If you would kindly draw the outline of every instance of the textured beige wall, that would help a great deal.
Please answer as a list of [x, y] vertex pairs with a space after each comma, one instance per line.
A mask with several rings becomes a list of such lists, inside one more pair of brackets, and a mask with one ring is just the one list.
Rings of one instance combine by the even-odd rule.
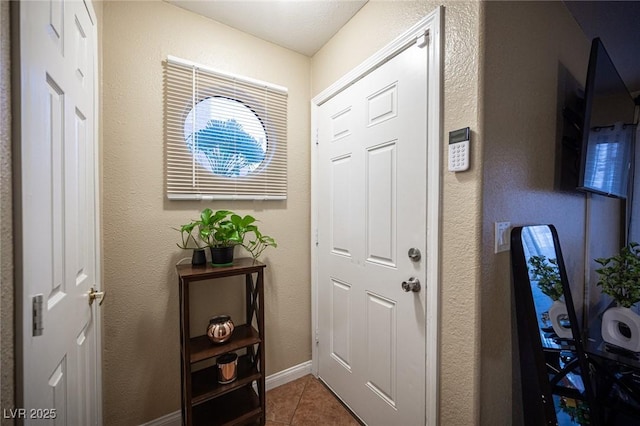
[[[15, 403], [14, 394], [14, 322], [13, 293], [14, 289], [13, 278], [13, 240], [12, 217], [12, 180], [11, 119], [10, 25], [9, 12], [9, 2], [2, 1], [0, 5], [0, 383], [1, 387], [0, 400], [0, 407], [7, 409], [13, 407]], [[3, 419], [2, 424], [13, 424], [9, 420]]]
[[[471, 167], [468, 172], [455, 174], [446, 172], [446, 155], [442, 159], [443, 180], [442, 185], [441, 309], [440, 352], [440, 425], [472, 425], [478, 423], [479, 322], [480, 226], [481, 204], [481, 153], [482, 139], [478, 134], [478, 53], [480, 14], [480, 4], [476, 2], [406, 2], [370, 1], [312, 58], [312, 96], [316, 95], [440, 5], [444, 3], [443, 98], [443, 134], [449, 131], [469, 126], [473, 133]], [[443, 152], [446, 152], [447, 140], [442, 138]]]
[[[580, 295], [583, 283], [586, 195], [554, 191], [554, 176], [559, 65], [563, 65], [578, 81], [584, 84], [589, 53], [589, 42], [561, 2], [517, 2], [486, 2], [482, 48], [480, 107], [485, 144], [483, 155], [483, 206], [481, 310], [482, 333], [481, 346], [481, 425], [522, 424], [519, 369], [513, 318], [509, 252], [493, 254], [494, 221], [510, 221], [513, 226], [526, 224], [551, 223], [557, 227], [568, 272], [575, 293]], [[580, 296], [573, 299], [580, 303]]]
[[[309, 111], [310, 59], [163, 2], [118, 2], [104, 2], [103, 19], [103, 204], [104, 286], [108, 294], [103, 308], [104, 330], [104, 424], [132, 425], [146, 422], [178, 409], [180, 401], [178, 287], [174, 263], [191, 254], [177, 249], [178, 233], [170, 228], [186, 222], [206, 206], [215, 209], [227, 208], [257, 215], [263, 231], [277, 239], [280, 247], [266, 251], [262, 259], [269, 265], [266, 271], [266, 349], [267, 375], [309, 360], [311, 356], [310, 309], [309, 153], [310, 149]], [[163, 189], [163, 62], [167, 55], [175, 55], [223, 70], [289, 87], [288, 156], [289, 200], [281, 202], [167, 202]], [[223, 284], [192, 286], [193, 330], [202, 335], [209, 317], [219, 312], [230, 312], [233, 317], [240, 319], [241, 296], [239, 282], [233, 279]]]

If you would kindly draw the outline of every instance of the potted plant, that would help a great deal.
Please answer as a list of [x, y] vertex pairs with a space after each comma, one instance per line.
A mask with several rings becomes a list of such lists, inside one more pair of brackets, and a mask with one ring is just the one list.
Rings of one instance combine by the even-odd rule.
[[215, 212], [207, 208], [202, 211], [200, 219], [197, 223], [200, 237], [210, 248], [212, 256], [212, 265], [217, 266], [224, 266], [233, 263], [233, 253], [236, 245], [241, 245], [249, 252], [255, 261], [268, 246], [277, 247], [275, 240], [271, 237], [261, 233], [256, 224], [256, 219], [249, 215], [242, 217], [229, 210], [220, 210]]
[[543, 254], [529, 257], [531, 280], [537, 281], [537, 286], [543, 293], [552, 299], [553, 303], [549, 309], [548, 316], [554, 331], [558, 337], [569, 339], [573, 337], [571, 329], [567, 324], [568, 313], [565, 302], [561, 300], [564, 294], [558, 266], [557, 259], [553, 258], [548, 259]]
[[183, 225], [179, 229], [173, 228], [181, 233], [181, 242], [176, 245], [182, 249], [193, 249], [192, 260], [192, 265], [197, 266], [206, 265], [206, 257], [203, 246], [201, 246], [198, 240], [193, 234], [193, 232], [198, 223], [194, 221]]
[[210, 249], [211, 253], [212, 263], [217, 266], [230, 265], [233, 261], [233, 252], [235, 245], [225, 235], [225, 230], [223, 229], [226, 225], [227, 220], [225, 220], [232, 212], [225, 210], [219, 210], [214, 212], [209, 208], [204, 208], [201, 213], [199, 220], [195, 221], [198, 227], [200, 237]]
[[600, 276], [597, 284], [601, 289], [603, 293], [612, 297], [618, 306], [610, 308], [603, 313], [602, 324], [602, 337], [605, 342], [636, 352], [640, 352], [640, 317], [630, 309], [634, 305], [640, 300], [640, 244], [633, 242], [622, 248], [618, 254], [608, 258], [599, 258], [594, 261], [602, 266], [595, 271]]

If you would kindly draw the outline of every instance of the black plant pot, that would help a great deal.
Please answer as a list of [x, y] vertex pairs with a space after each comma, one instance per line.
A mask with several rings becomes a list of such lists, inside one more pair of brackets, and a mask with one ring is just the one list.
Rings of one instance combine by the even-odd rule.
[[195, 266], [202, 266], [206, 265], [206, 254], [204, 248], [199, 248], [201, 249], [195, 249], [193, 250], [192, 261], [192, 265]]
[[223, 247], [210, 247], [212, 263], [213, 267], [220, 266], [228, 266], [232, 265], [233, 261], [234, 250], [234, 246], [228, 246]]

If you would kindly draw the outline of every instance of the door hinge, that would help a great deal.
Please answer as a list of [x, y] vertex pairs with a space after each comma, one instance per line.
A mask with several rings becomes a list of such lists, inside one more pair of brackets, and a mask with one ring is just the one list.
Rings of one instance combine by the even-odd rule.
[[319, 343], [319, 331], [320, 330], [316, 329], [315, 334], [315, 342], [317, 346]]
[[416, 39], [416, 44], [419, 48], [423, 48], [429, 44], [429, 33], [430, 32], [426, 31], [424, 33], [417, 36]]
[[316, 229], [315, 232], [315, 245], [318, 246], [319, 244], [318, 229]]
[[315, 144], [318, 145], [319, 145], [319, 130], [317, 127], [316, 131]]
[[43, 333], [43, 294], [39, 294], [32, 297], [32, 321], [33, 327], [32, 332], [32, 336], [41, 336]]

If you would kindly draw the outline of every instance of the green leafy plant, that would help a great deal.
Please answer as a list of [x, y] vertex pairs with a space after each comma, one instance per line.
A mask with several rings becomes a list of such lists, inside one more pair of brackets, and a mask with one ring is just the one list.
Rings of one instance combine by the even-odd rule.
[[222, 222], [216, 235], [216, 239], [225, 241], [231, 244], [240, 244], [251, 254], [254, 259], [258, 258], [268, 246], [277, 247], [277, 244], [272, 237], [262, 234], [259, 230], [256, 224], [256, 220], [253, 216], [247, 215], [243, 217], [233, 213], [231, 213], [228, 220]]
[[199, 241], [193, 234], [194, 230], [198, 224], [195, 220], [191, 222], [183, 225], [179, 228], [173, 228], [181, 233], [181, 242], [175, 244], [182, 249], [199, 249], [203, 248]]
[[200, 215], [200, 219], [194, 222], [198, 226], [200, 238], [210, 247], [226, 247], [233, 245], [230, 240], [224, 237], [223, 233], [220, 233], [220, 229], [225, 220], [233, 212], [226, 210], [219, 210], [214, 212], [209, 208], [205, 208]]
[[563, 290], [558, 267], [557, 259], [548, 259], [543, 255], [531, 256], [529, 259], [529, 263], [532, 267], [531, 272], [531, 279], [538, 281], [538, 286], [542, 292], [554, 301], [559, 300], [563, 295]]
[[603, 293], [609, 295], [616, 301], [619, 306], [629, 308], [640, 300], [640, 244], [634, 242], [622, 248], [617, 255], [607, 258], [599, 258], [594, 260], [603, 267], [595, 269], [600, 278], [596, 285], [601, 287]]
[[[269, 247], [277, 247], [277, 243], [272, 237], [262, 234], [257, 225], [257, 221], [252, 215], [246, 215], [243, 217], [229, 210], [219, 210], [215, 212], [208, 208], [206, 208], [201, 212], [199, 220], [193, 221], [186, 225], [183, 225], [183, 243], [181, 247], [186, 247], [190, 236], [193, 241], [197, 243], [196, 239], [192, 235], [193, 230], [197, 227], [199, 238], [209, 247], [229, 247], [237, 245], [241, 245], [256, 259]], [[188, 233], [185, 243], [184, 232]]]
[[257, 259], [267, 247], [277, 247], [276, 241], [271, 237], [266, 235], [262, 235], [255, 225], [251, 231], [254, 235], [254, 238], [248, 241], [243, 243], [243, 247], [250, 253], [254, 259]]

